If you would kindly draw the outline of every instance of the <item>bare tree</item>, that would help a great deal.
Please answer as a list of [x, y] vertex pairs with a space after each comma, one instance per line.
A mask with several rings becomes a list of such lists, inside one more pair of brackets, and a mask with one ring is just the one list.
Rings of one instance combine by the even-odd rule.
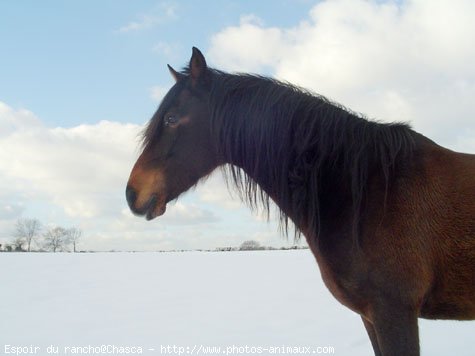
[[25, 238], [21, 237], [14, 237], [11, 244], [12, 246], [13, 251], [25, 251], [23, 247], [25, 243]]
[[68, 243], [72, 244], [73, 248], [73, 252], [76, 252], [76, 248], [79, 241], [82, 235], [82, 230], [78, 228], [74, 227], [67, 230], [67, 237]]
[[260, 244], [260, 243], [254, 240], [247, 240], [242, 243], [240, 247], [240, 250], [258, 250], [263, 249]]
[[53, 227], [46, 231], [44, 235], [44, 247], [49, 250], [53, 252], [60, 251], [64, 250], [65, 246], [68, 242], [68, 230], [62, 227]]
[[15, 238], [14, 243], [16, 247], [22, 249], [23, 244], [26, 243], [27, 247], [27, 251], [31, 251], [31, 244], [36, 236], [38, 235], [41, 229], [41, 223], [36, 219], [19, 219], [16, 224], [14, 236]]

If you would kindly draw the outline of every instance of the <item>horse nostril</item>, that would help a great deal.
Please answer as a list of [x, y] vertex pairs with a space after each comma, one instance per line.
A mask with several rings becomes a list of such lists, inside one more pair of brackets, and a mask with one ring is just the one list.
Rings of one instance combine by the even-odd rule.
[[129, 186], [127, 186], [126, 189], [126, 198], [129, 205], [129, 207], [133, 209], [135, 202], [137, 198], [137, 195], [134, 189]]

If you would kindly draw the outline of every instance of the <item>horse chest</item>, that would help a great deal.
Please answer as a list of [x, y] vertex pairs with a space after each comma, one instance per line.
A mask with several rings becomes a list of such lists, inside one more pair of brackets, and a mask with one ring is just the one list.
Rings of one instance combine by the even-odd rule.
[[323, 280], [326, 286], [334, 297], [341, 303], [350, 309], [360, 314], [364, 314], [367, 307], [367, 300], [364, 296], [363, 284], [361, 281], [362, 272], [358, 262], [354, 257], [347, 253], [330, 253], [317, 249], [312, 248], [312, 252], [316, 258], [321, 274]]

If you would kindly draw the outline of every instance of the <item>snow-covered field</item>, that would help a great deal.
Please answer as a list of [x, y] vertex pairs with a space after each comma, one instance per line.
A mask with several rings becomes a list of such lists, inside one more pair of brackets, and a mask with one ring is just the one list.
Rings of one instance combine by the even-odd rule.
[[[162, 346], [173, 345], [185, 347], [174, 351], [191, 351], [195, 345], [232, 347], [243, 346], [306, 346], [318, 352], [318, 347], [333, 347], [335, 355], [367, 356], [372, 354], [370, 344], [359, 317], [338, 303], [325, 288], [313, 257], [307, 249], [294, 251], [139, 253], [52, 254], [4, 253], [0, 255], [0, 354], [14, 350], [12, 346], [39, 346], [36, 354], [45, 355], [49, 345], [59, 346], [59, 354], [64, 354], [64, 347], [111, 345], [141, 347], [145, 355], [164, 355]], [[422, 355], [444, 355], [475, 356], [475, 322], [426, 321], [420, 320]], [[89, 355], [94, 350], [70, 348], [68, 352], [89, 350]], [[234, 348], [235, 353], [244, 349]]]

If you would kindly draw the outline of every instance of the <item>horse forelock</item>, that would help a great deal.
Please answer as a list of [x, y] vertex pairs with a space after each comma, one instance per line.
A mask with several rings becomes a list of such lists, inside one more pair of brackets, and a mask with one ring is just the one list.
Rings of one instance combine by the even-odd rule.
[[175, 104], [177, 100], [178, 96], [185, 86], [185, 82], [177, 82], [167, 93], [162, 99], [156, 112], [145, 126], [143, 130], [141, 135], [142, 141], [142, 149], [153, 144], [159, 138], [162, 126], [162, 121], [164, 116], [171, 106]]

